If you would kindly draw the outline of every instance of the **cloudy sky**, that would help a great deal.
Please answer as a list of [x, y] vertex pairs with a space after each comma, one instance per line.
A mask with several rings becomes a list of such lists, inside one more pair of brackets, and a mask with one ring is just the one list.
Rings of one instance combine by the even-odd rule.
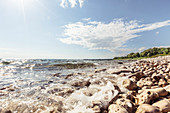
[[90, 58], [112, 58], [115, 56], [120, 56], [125, 55], [130, 52], [135, 52], [144, 50], [151, 47], [170, 46], [170, 0], [1, 0], [0, 3], [0, 58], [70, 58], [77, 59]]

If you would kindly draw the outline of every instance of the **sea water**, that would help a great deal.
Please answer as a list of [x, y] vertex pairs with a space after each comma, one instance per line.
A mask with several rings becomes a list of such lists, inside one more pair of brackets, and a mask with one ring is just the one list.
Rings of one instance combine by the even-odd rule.
[[[56, 108], [57, 107], [58, 112], [62, 112], [77, 113], [75, 112], [89, 113], [93, 112], [90, 106], [93, 101], [99, 101], [107, 105], [102, 105], [106, 107], [109, 102], [114, 97], [118, 94], [118, 91], [114, 88], [114, 84], [117, 82], [113, 80], [115, 75], [110, 75], [105, 72], [95, 73], [94, 70], [98, 68], [101, 69], [106, 69], [115, 68], [120, 66], [119, 61], [107, 60], [86, 59], [82, 60], [82, 59], [78, 60], [70, 59], [1, 59], [0, 62], [0, 109], [6, 108], [10, 108], [10, 105], [17, 103], [26, 105], [27, 112], [42, 112], [47, 113]], [[91, 84], [88, 86], [73, 86], [74, 82], [80, 82], [83, 81], [90, 81]], [[77, 67], [67, 67], [68, 65], [73, 64]], [[82, 67], [83, 64], [89, 64], [87, 65]], [[81, 64], [81, 67], [76, 65]], [[29, 106], [34, 106], [30, 109]], [[14, 110], [17, 111], [16, 107]], [[35, 107], [35, 109], [32, 108]]]

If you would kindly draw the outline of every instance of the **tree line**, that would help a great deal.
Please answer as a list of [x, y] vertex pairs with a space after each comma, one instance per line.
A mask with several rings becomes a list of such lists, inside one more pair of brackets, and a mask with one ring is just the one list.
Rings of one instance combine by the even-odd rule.
[[140, 52], [133, 53], [133, 52], [128, 54], [128, 55], [120, 57], [114, 57], [114, 59], [129, 59], [130, 57], [130, 59], [134, 58], [147, 57], [152, 57], [162, 55], [166, 55], [170, 54], [170, 47], [166, 48], [159, 48], [153, 47], [155, 48], [152, 48], [145, 50], [144, 51], [139, 53]]

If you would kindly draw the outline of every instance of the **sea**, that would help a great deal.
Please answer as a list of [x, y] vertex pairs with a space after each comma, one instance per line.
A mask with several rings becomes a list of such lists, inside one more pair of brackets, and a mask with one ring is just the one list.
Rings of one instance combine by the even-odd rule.
[[[123, 61], [108, 59], [1, 59], [0, 62], [0, 109], [9, 109], [16, 113], [20, 112], [29, 113], [37, 112], [35, 113], [49, 113], [53, 111], [57, 113], [91, 113], [95, 112], [91, 108], [91, 104], [95, 101], [101, 101], [103, 104], [103, 106], [108, 106], [107, 105], [112, 98], [118, 94], [118, 92], [114, 87], [118, 80], [114, 78], [118, 75], [108, 74], [106, 70], [111, 69], [117, 68], [125, 64], [131, 63], [133, 61]], [[20, 109], [23, 108], [17, 106], [26, 106], [24, 110]], [[123, 78], [119, 80], [119, 82], [124, 79]], [[15, 109], [14, 104], [16, 107]]]

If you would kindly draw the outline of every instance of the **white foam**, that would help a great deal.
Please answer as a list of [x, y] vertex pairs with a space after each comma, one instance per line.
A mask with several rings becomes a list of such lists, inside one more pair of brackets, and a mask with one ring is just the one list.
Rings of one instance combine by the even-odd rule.
[[67, 112], [70, 113], [76, 113], [80, 112], [85, 113], [93, 113], [93, 112], [89, 107], [92, 103], [94, 101], [101, 101], [99, 102], [103, 103], [103, 107], [108, 105], [111, 100], [117, 95], [118, 95], [118, 91], [116, 90], [115, 89], [112, 83], [110, 82], [108, 82], [106, 86], [100, 87], [95, 87], [101, 90], [100, 91], [95, 93], [94, 95], [90, 97], [85, 95], [81, 92], [80, 91], [76, 91], [69, 97], [67, 101], [68, 105], [73, 105], [70, 103], [76, 103], [73, 106], [74, 109]]

